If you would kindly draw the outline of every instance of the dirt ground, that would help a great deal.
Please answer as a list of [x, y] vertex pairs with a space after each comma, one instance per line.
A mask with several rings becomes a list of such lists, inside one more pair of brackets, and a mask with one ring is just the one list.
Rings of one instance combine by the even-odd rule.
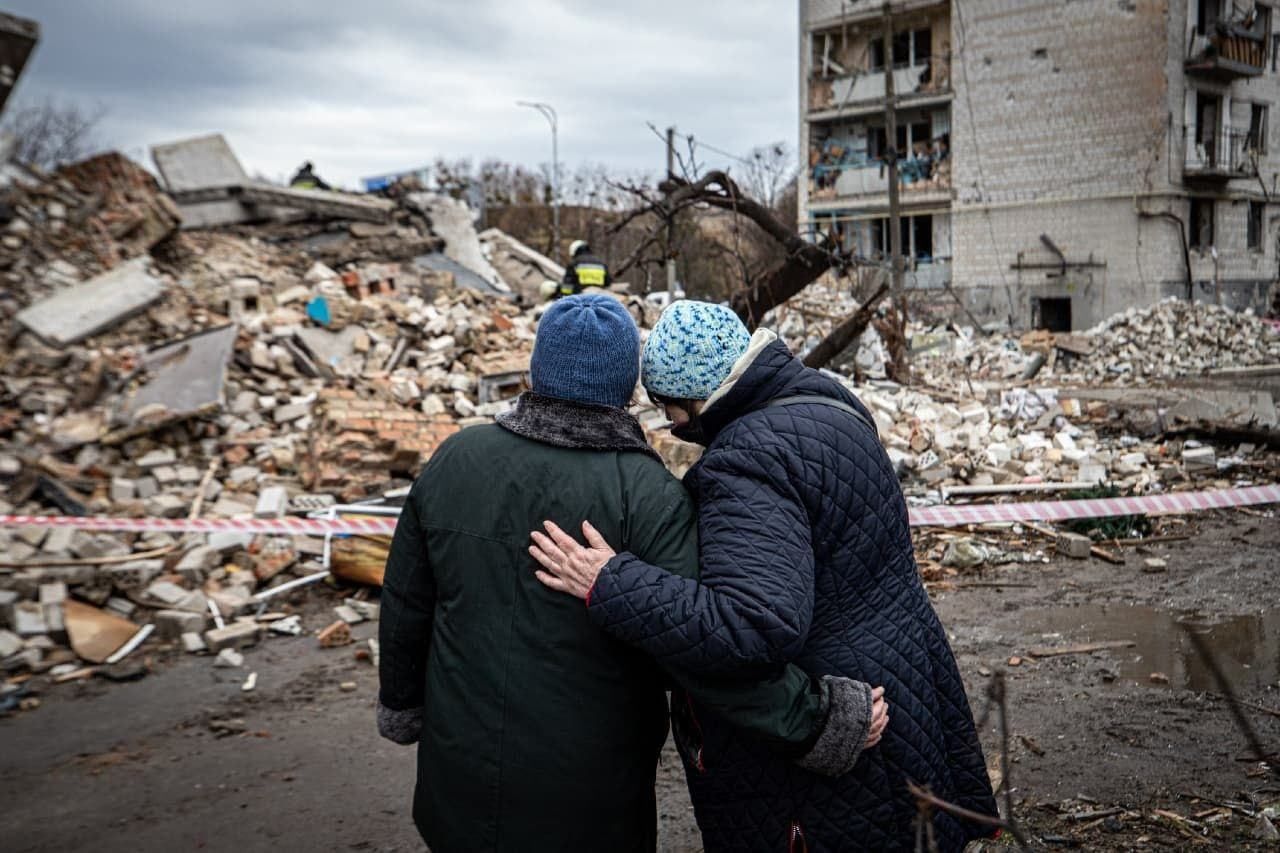
[[[948, 628], [976, 710], [982, 713], [990, 673], [1005, 672], [1011, 741], [1009, 778], [1016, 815], [1037, 848], [1249, 850], [1254, 821], [1240, 812], [1280, 801], [1280, 778], [1263, 776], [1214, 681], [1178, 623], [1187, 622], [1200, 632], [1245, 702], [1280, 710], [1280, 527], [1274, 515], [1222, 512], [1198, 517], [1187, 529], [1190, 539], [1128, 550], [1124, 567], [1093, 559], [1014, 564], [971, 575], [933, 592], [936, 607]], [[302, 850], [402, 851], [423, 849], [409, 818], [415, 754], [377, 738], [372, 711], [377, 679], [371, 664], [355, 660], [352, 649], [320, 651], [311, 637], [272, 640], [247, 652], [243, 669], [217, 669], [205, 658], [156, 654], [153, 674], [137, 682], [68, 684], [43, 690], [41, 707], [0, 721], [0, 847], [7, 851]], [[658, 776], [661, 849], [692, 852], [701, 849], [678, 760], [669, 750]], [[1133, 647], [1032, 659], [1033, 647], [1130, 640]], [[1250, 710], [1249, 716], [1268, 752], [1280, 751], [1280, 716]], [[998, 767], [1000, 730], [995, 713], [981, 730], [990, 765]], [[1158, 574], [1141, 571], [1146, 558], [1163, 557], [1168, 568]], [[241, 692], [249, 671], [259, 675], [255, 691]], [[355, 626], [358, 638], [372, 636], [377, 627]], [[306, 623], [318, 628], [325, 618], [317, 612]]]

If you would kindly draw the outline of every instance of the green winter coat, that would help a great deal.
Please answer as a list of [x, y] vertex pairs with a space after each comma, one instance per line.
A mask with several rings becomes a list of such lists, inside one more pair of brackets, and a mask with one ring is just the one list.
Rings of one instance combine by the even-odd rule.
[[[668, 728], [665, 690], [671, 682], [649, 659], [594, 628], [581, 601], [546, 588], [535, 578], [529, 534], [547, 518], [570, 530], [586, 517], [611, 544], [684, 575], [697, 574], [696, 522], [690, 498], [647, 446], [637, 422], [625, 412], [526, 394], [500, 425], [467, 428], [440, 446], [413, 487], [397, 526], [384, 581], [380, 630], [380, 731], [400, 743], [419, 741], [414, 820], [433, 853], [487, 850], [552, 851], [651, 851], [656, 846], [655, 771]], [[797, 756], [813, 752], [829, 714], [826, 687], [792, 666], [767, 683], [697, 681], [669, 673], [699, 700], [739, 726]]]

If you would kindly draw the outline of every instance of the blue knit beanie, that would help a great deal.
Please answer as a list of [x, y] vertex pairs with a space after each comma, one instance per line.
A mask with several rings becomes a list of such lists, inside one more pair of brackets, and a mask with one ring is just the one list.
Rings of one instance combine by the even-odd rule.
[[728, 377], [734, 364], [748, 349], [751, 335], [736, 314], [726, 306], [689, 300], [682, 300], [672, 304], [664, 311], [647, 339], [642, 358], [642, 382], [648, 392], [671, 398], [705, 401]]
[[543, 314], [538, 326], [530, 368], [533, 392], [551, 397], [620, 408], [628, 406], [635, 389], [639, 370], [639, 331], [632, 316], [618, 300], [602, 294], [583, 294], [560, 298]]

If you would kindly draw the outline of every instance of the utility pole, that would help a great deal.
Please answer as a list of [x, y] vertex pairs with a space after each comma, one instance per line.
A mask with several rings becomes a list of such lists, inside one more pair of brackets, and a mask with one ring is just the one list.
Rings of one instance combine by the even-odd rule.
[[[667, 242], [666, 280], [668, 299], [673, 299], [676, 287], [676, 267], [673, 250], [674, 232], [674, 216], [669, 214], [667, 224]], [[671, 126], [666, 129], [666, 157], [667, 179], [672, 180], [675, 176], [675, 127]]]
[[883, 8], [884, 31], [882, 36], [885, 71], [885, 111], [889, 215], [891, 278], [891, 293], [898, 315], [901, 352], [893, 355], [901, 355], [891, 359], [898, 365], [901, 375], [894, 377], [897, 381], [906, 383], [909, 376], [909, 369], [906, 340], [907, 307], [904, 286], [904, 260], [902, 256], [902, 243], [898, 169], [896, 98], [893, 53], [893, 25], [890, 3], [886, 2]]
[[884, 24], [883, 41], [883, 50], [885, 65], [885, 103], [886, 149], [890, 230], [890, 258], [892, 274], [891, 286], [894, 303], [905, 321], [905, 296], [903, 292], [903, 273], [898, 168], [899, 153], [896, 148], [897, 134], [896, 101], [893, 61], [893, 26], [889, 3], [885, 3], [883, 15]]
[[518, 106], [535, 109], [547, 119], [550, 125], [552, 137], [552, 157], [551, 196], [553, 223], [553, 249], [552, 253], [553, 260], [560, 256], [561, 249], [560, 220], [560, 191], [558, 149], [558, 117], [552, 105], [542, 102], [517, 101]]

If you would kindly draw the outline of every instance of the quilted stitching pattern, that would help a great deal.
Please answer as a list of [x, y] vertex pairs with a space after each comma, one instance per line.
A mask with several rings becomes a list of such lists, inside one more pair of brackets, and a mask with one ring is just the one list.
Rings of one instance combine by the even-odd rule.
[[[712, 672], [753, 672], [791, 661], [816, 674], [837, 674], [884, 686], [893, 711], [887, 737], [846, 776], [827, 780], [800, 769], [706, 713], [700, 718], [704, 772], [686, 762], [694, 805], [707, 850], [785, 850], [791, 821], [799, 821], [811, 850], [913, 850], [915, 807], [904, 785], [907, 780], [925, 783], [941, 796], [976, 811], [995, 814], [995, 805], [965, 691], [944, 631], [919, 580], [910, 539], [905, 502], [886, 454], [872, 431], [845, 412], [821, 404], [762, 408], [770, 399], [798, 393], [832, 397], [861, 406], [843, 387], [800, 365], [779, 342], [763, 352], [734, 389], [703, 415], [710, 442], [707, 453], [685, 479], [699, 506], [703, 585], [677, 578], [623, 553], [600, 574], [589, 608], [596, 623], [661, 660]], [[941, 850], [959, 850], [982, 829], [939, 815], [934, 824]]]

